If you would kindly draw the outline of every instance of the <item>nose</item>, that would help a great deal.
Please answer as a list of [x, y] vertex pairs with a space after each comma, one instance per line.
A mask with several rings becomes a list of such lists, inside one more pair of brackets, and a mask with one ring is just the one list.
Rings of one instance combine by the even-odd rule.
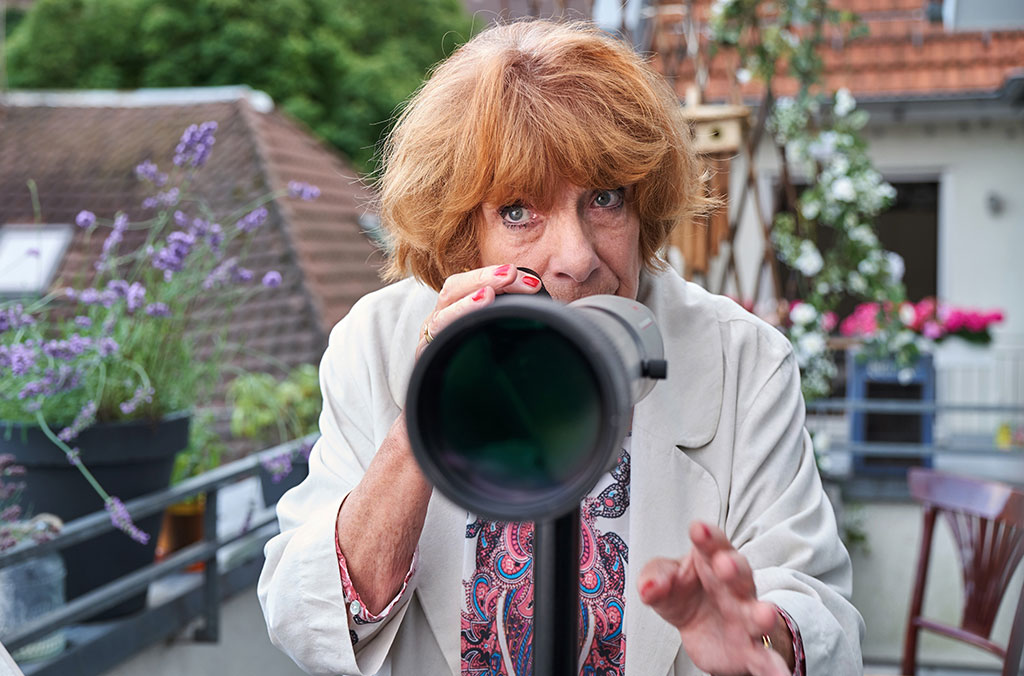
[[580, 213], [573, 209], [562, 209], [557, 212], [548, 227], [550, 254], [548, 261], [547, 273], [562, 281], [582, 283], [588, 280], [600, 264], [593, 231], [585, 221]]

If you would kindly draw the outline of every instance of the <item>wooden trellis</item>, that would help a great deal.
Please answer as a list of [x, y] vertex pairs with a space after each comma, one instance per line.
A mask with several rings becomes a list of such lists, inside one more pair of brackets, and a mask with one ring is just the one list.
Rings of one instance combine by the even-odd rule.
[[[652, 41], [652, 49], [663, 73], [670, 83], [687, 82], [687, 103], [683, 113], [693, 122], [698, 151], [707, 161], [709, 169], [709, 191], [720, 199], [723, 205], [708, 218], [680, 225], [670, 240], [683, 256], [687, 277], [696, 279], [712, 292], [725, 293], [731, 284], [740, 300], [750, 307], [767, 293], [774, 299], [780, 298], [782, 289], [779, 265], [771, 236], [773, 216], [765, 214], [754, 158], [765, 133], [768, 113], [773, 103], [770, 87], [764, 92], [754, 121], [750, 123], [748, 109], [740, 104], [739, 83], [731, 77], [731, 104], [705, 105], [700, 104], [711, 71], [706, 45], [701, 38], [702, 23], [696, 14], [694, 0], [683, 3], [662, 2], [659, 6]], [[742, 297], [746, 288], [742, 272], [737, 264], [736, 241], [742, 227], [760, 227], [763, 240], [763, 253], [756, 270], [752, 295], [747, 299]], [[744, 179], [737, 195], [729, 195], [729, 169], [736, 156], [742, 157], [745, 165]], [[749, 226], [743, 226], [749, 200], [755, 217]], [[711, 274], [711, 260], [717, 256], [724, 256], [716, 274]], [[783, 183], [790, 183], [783, 156]], [[762, 289], [766, 277], [771, 285], [770, 289]], [[722, 136], [713, 135], [716, 129]]]

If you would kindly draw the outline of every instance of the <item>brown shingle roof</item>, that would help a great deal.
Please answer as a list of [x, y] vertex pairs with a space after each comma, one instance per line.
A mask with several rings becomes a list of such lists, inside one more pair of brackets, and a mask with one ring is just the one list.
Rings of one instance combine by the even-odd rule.
[[[998, 92], [1010, 78], [1024, 76], [1024, 30], [972, 31], [948, 32], [942, 24], [927, 21], [924, 0], [835, 0], [832, 4], [838, 9], [849, 9], [859, 14], [869, 30], [868, 36], [845, 42], [838, 33], [828, 35], [821, 53], [825, 64], [825, 86], [830, 91], [847, 86], [856, 97], [866, 99], [937, 98]], [[735, 68], [735, 58], [720, 56], [713, 63], [704, 98], [711, 102], [730, 98], [730, 69]], [[681, 19], [682, 3], [662, 2], [659, 18], [659, 29], [653, 49], [662, 54], [673, 39], [672, 29]], [[675, 83], [681, 96], [693, 77], [692, 63], [687, 63], [681, 68]], [[796, 83], [787, 77], [776, 80], [776, 94], [787, 95], [796, 92]], [[761, 89], [754, 83], [749, 83], [740, 89], [744, 99], [756, 99]], [[698, 16], [706, 17], [707, 3], [701, 3]], [[656, 58], [655, 63], [664, 68], [661, 58]]]
[[[37, 182], [43, 223], [72, 223], [79, 210], [87, 209], [109, 219], [118, 210], [126, 210], [133, 220], [145, 216], [139, 205], [149, 193], [133, 172], [136, 164], [151, 158], [166, 171], [181, 133], [187, 125], [212, 119], [220, 124], [208, 166], [198, 173], [197, 190], [217, 212], [243, 204], [250, 198], [286, 186], [292, 179], [316, 184], [323, 194], [316, 203], [283, 197], [270, 205], [270, 218], [249, 247], [245, 264], [260, 276], [269, 269], [280, 270], [285, 281], [277, 290], [260, 289], [228, 318], [231, 336], [245, 336], [249, 345], [291, 364], [319, 361], [330, 328], [360, 296], [382, 286], [376, 274], [383, 259], [360, 229], [358, 218], [370, 195], [336, 154], [319, 144], [308, 132], [279, 112], [259, 112], [244, 96], [233, 100], [189, 105], [148, 105], [144, 107], [79, 106], [66, 102], [59, 105], [0, 105], [0, 224], [34, 221], [27, 179]], [[103, 237], [86, 238], [77, 228], [55, 286], [89, 272]], [[243, 358], [242, 367], [265, 369], [258, 358]]]

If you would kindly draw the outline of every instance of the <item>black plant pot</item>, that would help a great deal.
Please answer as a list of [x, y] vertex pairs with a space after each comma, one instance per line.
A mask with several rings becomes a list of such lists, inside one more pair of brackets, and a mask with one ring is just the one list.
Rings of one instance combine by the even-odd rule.
[[300, 455], [291, 458], [292, 470], [278, 481], [274, 483], [272, 473], [261, 465], [259, 473], [263, 498], [266, 506], [275, 505], [286, 491], [302, 482], [307, 477], [309, 468], [308, 461]]
[[[190, 416], [186, 413], [178, 413], [157, 421], [135, 421], [95, 425], [85, 430], [70, 445], [80, 449], [82, 460], [106, 491], [124, 502], [168, 487], [176, 453], [187, 447]], [[37, 426], [0, 422], [0, 452], [14, 455], [17, 463], [26, 466], [25, 486], [21, 503], [33, 513], [51, 512], [67, 522], [105, 508], [102, 500], [80, 473]], [[120, 531], [115, 531], [66, 548], [61, 552], [67, 569], [66, 594], [69, 601], [153, 562], [162, 516], [158, 513], [138, 520], [137, 525], [151, 536], [147, 545], [139, 544]], [[87, 619], [91, 621], [112, 619], [142, 610], [147, 602], [145, 591]]]

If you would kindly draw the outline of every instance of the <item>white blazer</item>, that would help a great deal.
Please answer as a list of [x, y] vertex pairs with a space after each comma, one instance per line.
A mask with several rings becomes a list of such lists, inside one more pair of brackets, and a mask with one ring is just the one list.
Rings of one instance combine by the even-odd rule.
[[[682, 648], [678, 632], [639, 600], [635, 580], [643, 565], [654, 556], [681, 557], [689, 550], [688, 526], [695, 518], [719, 525], [752, 566], [759, 597], [785, 609], [798, 625], [805, 646], [808, 675], [861, 675], [862, 618], [849, 601], [852, 577], [850, 559], [838, 536], [834, 514], [822, 488], [805, 426], [798, 370], [788, 341], [781, 333], [724, 298], [712, 295], [671, 272], [642, 276], [639, 300], [655, 311], [665, 340], [669, 375], [635, 408], [632, 437], [631, 495], [625, 611], [626, 676], [688, 676], [700, 674]], [[461, 571], [466, 513], [434, 492], [419, 545], [419, 564], [408, 603], [393, 609], [384, 628], [353, 650], [334, 546], [335, 520], [342, 500], [359, 481], [403, 405], [421, 325], [436, 304], [437, 293], [410, 279], [363, 297], [334, 329], [320, 368], [324, 407], [320, 422], [322, 436], [311, 455], [309, 477], [278, 502], [281, 533], [268, 542], [258, 592], [272, 641], [308, 673], [409, 676], [460, 676]]]

